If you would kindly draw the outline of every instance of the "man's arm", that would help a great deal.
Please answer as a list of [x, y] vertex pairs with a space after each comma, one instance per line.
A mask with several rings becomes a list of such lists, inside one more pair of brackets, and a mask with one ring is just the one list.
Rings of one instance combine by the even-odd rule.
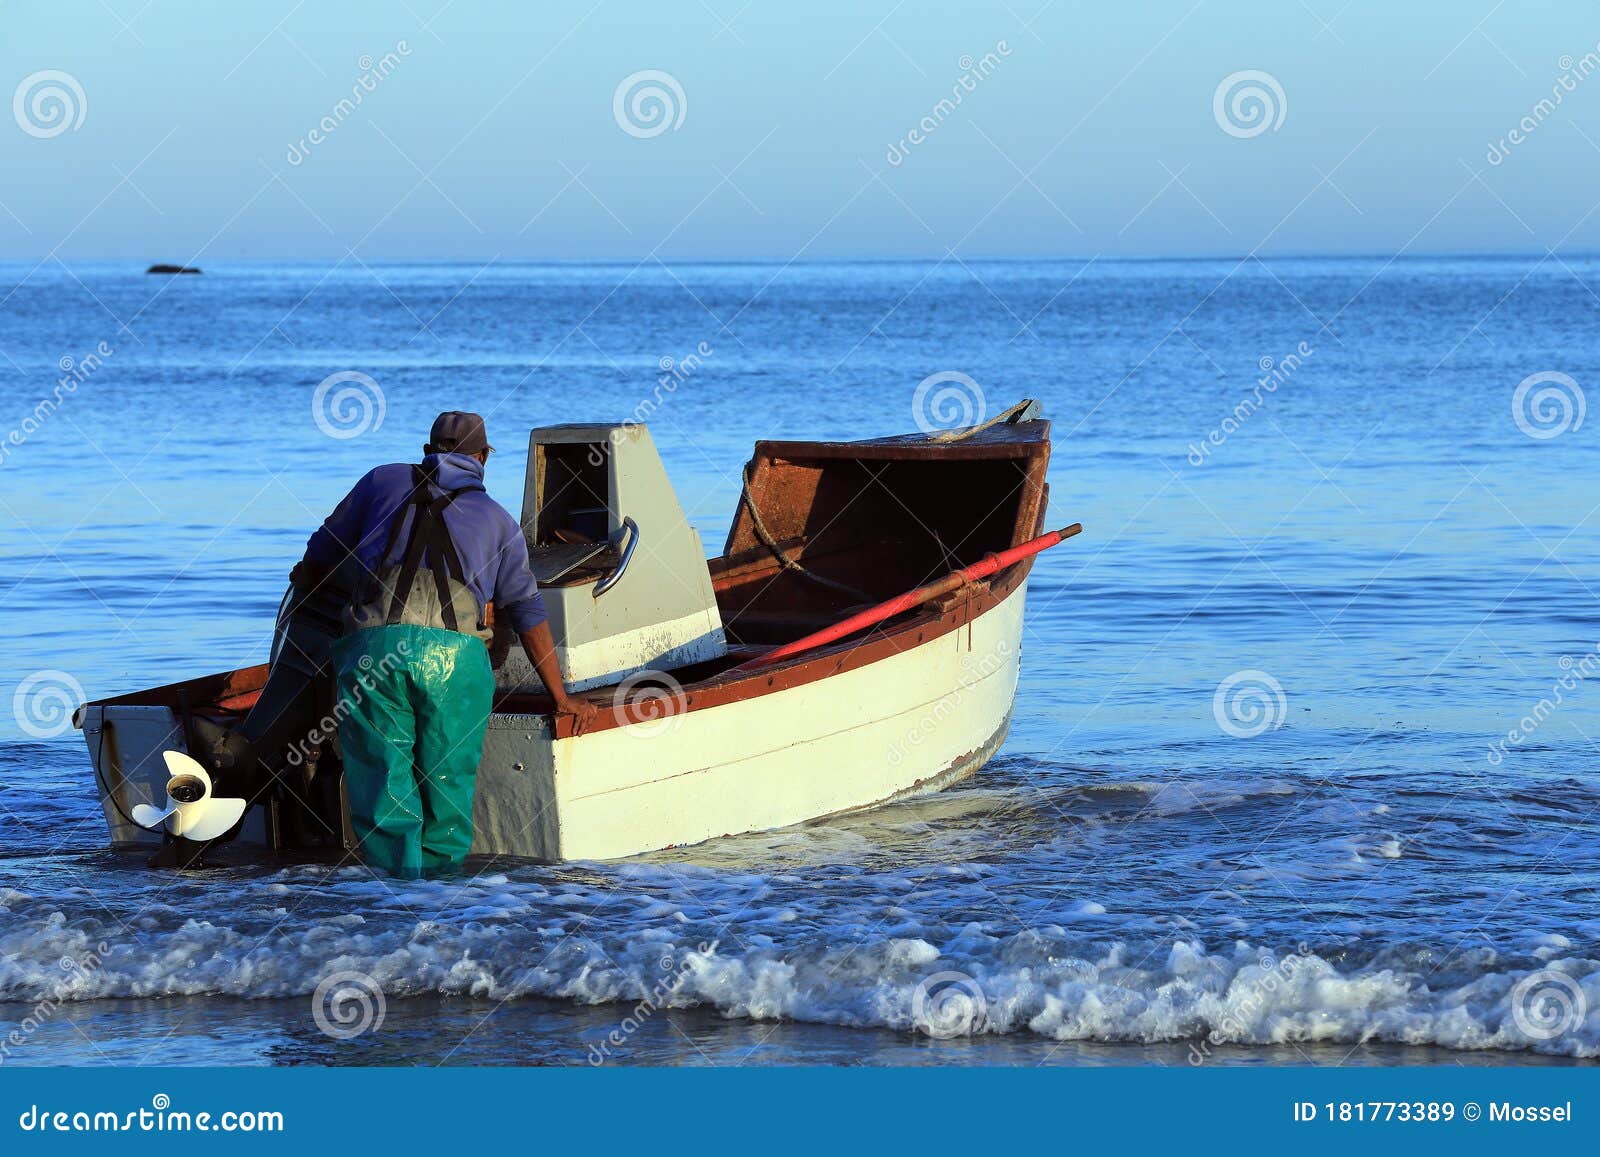
[[557, 712], [574, 715], [574, 734], [581, 734], [599, 713], [592, 703], [574, 698], [567, 692], [557, 661], [552, 633], [547, 620], [530, 629], [520, 632], [519, 637], [530, 661], [554, 699]]
[[554, 700], [557, 712], [574, 715], [574, 733], [581, 733], [598, 714], [594, 705], [571, 696], [566, 689], [555, 653], [555, 645], [546, 610], [530, 568], [526, 543], [517, 520], [507, 512], [505, 534], [499, 553], [499, 567], [494, 585], [496, 614], [504, 614], [517, 634], [531, 663]]

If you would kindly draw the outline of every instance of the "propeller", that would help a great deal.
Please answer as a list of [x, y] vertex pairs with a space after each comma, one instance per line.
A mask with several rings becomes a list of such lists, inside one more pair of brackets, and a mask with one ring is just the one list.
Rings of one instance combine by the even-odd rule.
[[164, 826], [171, 834], [195, 841], [210, 840], [222, 835], [238, 822], [248, 805], [245, 799], [214, 797], [211, 777], [201, 764], [183, 752], [168, 750], [162, 754], [169, 773], [166, 789], [167, 799], [165, 809], [148, 804], [135, 804], [130, 816], [139, 826], [156, 831]]

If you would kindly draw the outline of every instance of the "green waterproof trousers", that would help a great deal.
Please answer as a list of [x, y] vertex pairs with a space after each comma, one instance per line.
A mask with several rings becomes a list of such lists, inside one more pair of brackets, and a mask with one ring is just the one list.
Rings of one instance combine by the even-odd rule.
[[472, 845], [475, 780], [495, 688], [488, 650], [480, 638], [440, 628], [414, 625], [389, 625], [360, 630], [335, 642], [332, 652], [337, 678], [340, 741], [351, 821], [363, 860], [375, 869], [409, 877], [462, 862]]

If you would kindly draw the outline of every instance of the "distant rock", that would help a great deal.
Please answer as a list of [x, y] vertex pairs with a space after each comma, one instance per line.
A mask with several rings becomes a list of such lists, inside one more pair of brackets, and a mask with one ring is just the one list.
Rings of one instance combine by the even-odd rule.
[[147, 274], [199, 274], [203, 271], [196, 267], [168, 264], [153, 264], [146, 270]]

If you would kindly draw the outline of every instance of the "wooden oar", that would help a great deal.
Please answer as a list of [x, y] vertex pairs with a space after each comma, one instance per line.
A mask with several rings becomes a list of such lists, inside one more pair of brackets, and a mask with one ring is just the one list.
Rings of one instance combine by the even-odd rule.
[[1081, 532], [1081, 524], [1075, 523], [1060, 530], [1052, 531], [1019, 545], [987, 556], [975, 564], [952, 571], [944, 577], [862, 611], [838, 623], [750, 659], [731, 669], [730, 673], [738, 673], [769, 665], [830, 643], [991, 575], [1021, 560], [1051, 547]]

